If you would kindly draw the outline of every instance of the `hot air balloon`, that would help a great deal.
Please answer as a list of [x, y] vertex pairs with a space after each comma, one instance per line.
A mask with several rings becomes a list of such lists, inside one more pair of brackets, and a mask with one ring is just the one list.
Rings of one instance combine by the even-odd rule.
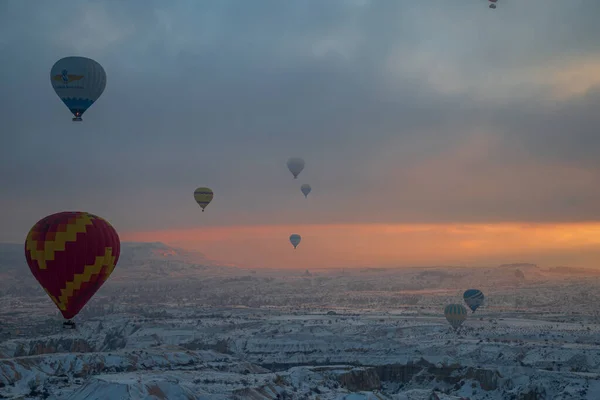
[[293, 175], [295, 180], [298, 176], [301, 173], [304, 168], [305, 164], [304, 160], [302, 158], [292, 157], [287, 162], [287, 166], [290, 171]]
[[207, 206], [212, 200], [214, 196], [214, 195], [213, 191], [209, 188], [205, 187], [198, 187], [194, 192], [194, 197], [196, 201], [200, 206], [202, 208], [202, 212], [204, 212], [204, 210]]
[[466, 308], [462, 305], [458, 304], [450, 304], [445, 307], [444, 314], [446, 318], [452, 327], [456, 330], [463, 324], [467, 317], [467, 312]]
[[67, 321], [63, 326], [75, 328], [75, 324], [71, 321], [109, 277], [117, 264], [120, 253], [120, 241], [117, 232], [106, 220], [86, 212], [61, 212], [46, 217], [37, 222], [28, 233], [24, 246], [26, 260], [32, 273], [58, 308]]
[[311, 191], [312, 190], [310, 185], [306, 184], [304, 184], [301, 186], [301, 190], [302, 192], [305, 196], [306, 199], [308, 195]]
[[106, 86], [106, 74], [102, 66], [97, 62], [91, 59], [83, 57], [66, 57], [57, 61], [51, 69], [50, 74], [51, 83], [56, 93], [66, 106], [67, 106], [74, 116], [73, 121], [82, 121], [82, 115], [96, 102], [103, 92]]
[[472, 311], [473, 313], [479, 306], [483, 305], [484, 299], [484, 295], [480, 290], [474, 289], [469, 289], [464, 292], [463, 297], [465, 302]]
[[294, 247], [295, 250], [301, 241], [301, 236], [297, 234], [293, 234], [291, 235], [290, 235], [289, 239], [291, 243]]

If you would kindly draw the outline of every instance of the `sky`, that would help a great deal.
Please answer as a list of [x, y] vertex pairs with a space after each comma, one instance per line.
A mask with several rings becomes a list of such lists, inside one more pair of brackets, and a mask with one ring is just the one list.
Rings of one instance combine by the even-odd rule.
[[[65, 210], [84, 210], [108, 219], [124, 240], [160, 241], [197, 250], [216, 260], [254, 267], [330, 267], [527, 262], [595, 266], [600, 260], [600, 45], [599, 2], [582, 0], [499, 0], [497, 10], [489, 10], [484, 0], [309, 0], [284, 2], [279, 0], [227, 1], [92, 0], [40, 2], [35, 7], [18, 0], [0, 1], [0, 104], [0, 241], [22, 242], [33, 223], [46, 215]], [[107, 71], [107, 90], [77, 124], [50, 86], [49, 70], [58, 59], [73, 55], [91, 57]], [[216, 197], [202, 214], [192, 198], [197, 186], [212, 187]], [[293, 155], [303, 157], [307, 166], [296, 181], [284, 165]], [[304, 238], [295, 252], [287, 239], [292, 232]], [[306, 200], [299, 190], [302, 183], [310, 183], [313, 191]]]

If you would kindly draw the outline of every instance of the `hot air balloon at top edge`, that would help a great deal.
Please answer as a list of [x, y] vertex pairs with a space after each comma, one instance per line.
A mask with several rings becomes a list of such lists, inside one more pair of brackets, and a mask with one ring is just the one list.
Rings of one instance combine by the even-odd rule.
[[301, 241], [301, 236], [298, 234], [293, 234], [291, 235], [290, 235], [289, 239], [291, 243], [294, 247], [295, 250]]
[[306, 199], [308, 195], [312, 190], [311, 186], [307, 184], [303, 184], [301, 187], [301, 191], [305, 196]]
[[63, 325], [74, 328], [75, 324], [71, 321], [107, 280], [117, 264], [120, 253], [120, 240], [116, 231], [106, 220], [86, 212], [60, 212], [43, 218], [32, 227], [27, 236], [24, 248], [26, 261], [33, 275], [67, 320]]
[[297, 157], [293, 157], [287, 160], [287, 166], [289, 170], [293, 175], [295, 180], [298, 176], [301, 173], [305, 166], [305, 163], [303, 159]]
[[59, 97], [68, 108], [74, 116], [73, 121], [82, 121], [82, 115], [99, 99], [106, 87], [106, 73], [102, 66], [97, 62], [89, 58], [72, 56], [63, 58], [57, 61], [50, 70], [50, 78], [52, 86]]
[[204, 212], [205, 208], [209, 205], [212, 200], [214, 196], [214, 195], [213, 191], [209, 188], [205, 187], [198, 187], [194, 192], [194, 196], [195, 200], [199, 205], [202, 209], [202, 212]]
[[452, 327], [456, 330], [463, 324], [467, 317], [467, 310], [463, 305], [459, 304], [450, 304], [445, 307], [444, 312], [445, 317]]
[[463, 297], [465, 302], [473, 312], [484, 303], [484, 295], [480, 290], [476, 289], [469, 289], [464, 292]]

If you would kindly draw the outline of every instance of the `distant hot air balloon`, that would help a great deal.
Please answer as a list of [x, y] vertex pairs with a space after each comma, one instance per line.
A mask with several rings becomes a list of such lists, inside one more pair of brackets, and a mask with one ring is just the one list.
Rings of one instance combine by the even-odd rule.
[[296, 180], [298, 176], [301, 173], [304, 168], [305, 164], [304, 160], [301, 158], [293, 157], [287, 160], [287, 166], [290, 171], [293, 175]]
[[444, 314], [446, 318], [452, 327], [456, 330], [463, 324], [467, 317], [467, 312], [466, 308], [462, 305], [458, 304], [450, 304], [445, 307]]
[[67, 106], [74, 116], [73, 121], [82, 121], [82, 116], [98, 99], [102, 94], [106, 86], [106, 73], [102, 66], [97, 62], [91, 59], [83, 57], [66, 57], [57, 61], [51, 69], [50, 75], [51, 83], [56, 93], [66, 106]]
[[484, 295], [480, 290], [474, 289], [469, 289], [464, 292], [463, 297], [465, 302], [474, 313], [479, 306], [483, 305], [484, 299]]
[[304, 184], [301, 186], [301, 190], [302, 192], [305, 196], [306, 199], [308, 195], [311, 191], [312, 190], [310, 185], [306, 184]]
[[202, 208], [202, 212], [204, 212], [204, 210], [207, 206], [212, 200], [214, 196], [214, 195], [213, 191], [209, 188], [205, 187], [200, 187], [196, 189], [194, 193], [194, 197], [196, 201], [200, 206]]
[[[85, 305], [110, 276], [118, 261], [120, 253], [120, 242], [118, 234], [108, 222], [97, 216], [84, 212], [61, 212], [46, 217], [37, 222], [28, 233], [25, 243], [25, 256], [31, 272], [58, 308], [65, 319], [69, 320], [78, 314]], [[65, 325], [74, 327], [74, 323], [68, 320]]]
[[297, 234], [292, 234], [289, 238], [289, 239], [291, 243], [294, 247], [295, 250], [301, 241], [301, 236]]

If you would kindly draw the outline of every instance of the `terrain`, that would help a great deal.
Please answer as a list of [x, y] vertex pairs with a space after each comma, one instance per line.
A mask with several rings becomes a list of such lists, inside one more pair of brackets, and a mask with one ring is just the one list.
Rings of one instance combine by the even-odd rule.
[[[31, 275], [24, 261], [22, 245], [0, 244], [0, 398], [27, 399], [460, 399], [600, 399], [600, 329], [599, 300], [600, 274], [594, 270], [554, 266], [543, 267], [524, 262], [488, 268], [445, 266], [425, 268], [369, 268], [350, 270], [251, 270], [218, 264], [200, 254], [155, 243], [123, 243], [122, 257], [112, 276], [77, 317], [78, 330], [63, 330], [59, 312]], [[462, 303], [462, 292], [474, 286], [486, 294], [486, 304], [470, 316], [458, 332], [452, 330], [442, 314], [447, 303]]]

